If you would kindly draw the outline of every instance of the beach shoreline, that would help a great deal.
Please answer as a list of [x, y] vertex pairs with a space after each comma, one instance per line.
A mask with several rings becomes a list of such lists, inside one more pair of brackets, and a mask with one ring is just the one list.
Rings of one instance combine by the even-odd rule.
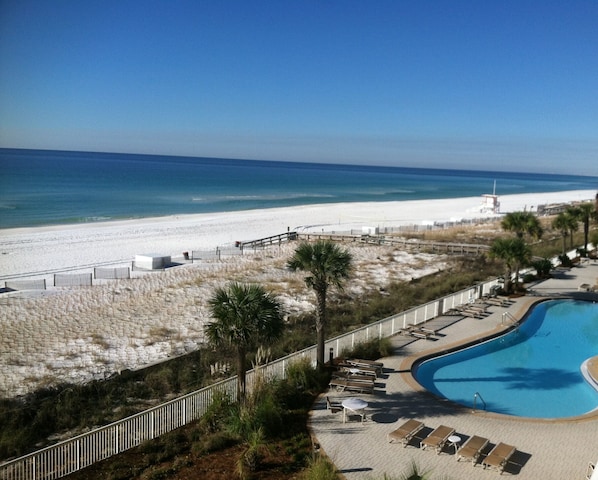
[[[183, 252], [214, 249], [223, 246], [233, 246], [235, 242], [253, 240], [292, 231], [307, 233], [360, 230], [364, 227], [397, 227], [405, 225], [428, 225], [445, 222], [456, 222], [470, 219], [498, 217], [500, 216], [480, 213], [481, 197], [462, 197], [460, 198], [390, 202], [342, 203], [309, 205], [258, 210], [235, 211], [205, 214], [190, 214], [114, 221], [22, 228], [0, 229], [0, 280], [37, 275], [53, 271], [75, 270], [82, 266], [130, 263], [139, 254], [158, 254], [180, 258]], [[588, 190], [508, 195], [499, 197], [501, 214], [521, 210], [535, 211], [538, 205], [593, 200], [596, 191]]]

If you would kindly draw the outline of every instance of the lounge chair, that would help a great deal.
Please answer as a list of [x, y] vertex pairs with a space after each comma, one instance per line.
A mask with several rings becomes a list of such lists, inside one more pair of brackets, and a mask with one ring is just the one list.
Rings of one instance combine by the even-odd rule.
[[346, 363], [360, 367], [375, 368], [377, 375], [381, 374], [384, 366], [382, 362], [372, 361], [373, 360], [355, 359], [347, 359]]
[[387, 434], [387, 439], [389, 443], [393, 443], [395, 441], [400, 442], [405, 448], [413, 437], [424, 427], [424, 423], [420, 421], [414, 419], [410, 419], [403, 424], [398, 428]]
[[455, 429], [447, 426], [441, 425], [433, 431], [425, 438], [420, 442], [420, 446], [424, 451], [427, 447], [431, 447], [435, 449], [437, 454], [440, 454], [449, 437], [455, 433]]
[[374, 387], [374, 383], [373, 378], [370, 382], [362, 381], [353, 381], [349, 379], [333, 379], [329, 383], [329, 388], [335, 388], [339, 392], [345, 391], [349, 391], [361, 393], [373, 393]]
[[462, 315], [473, 318], [482, 318], [483, 316], [480, 312], [472, 310], [465, 308], [458, 309]]
[[481, 462], [485, 469], [487, 467], [495, 470], [502, 474], [511, 457], [516, 452], [516, 447], [506, 444], [501, 442], [494, 447], [490, 452], [486, 458]]
[[421, 327], [420, 330], [425, 333], [427, 333], [431, 335], [437, 335], [439, 330], [437, 329], [432, 328], [428, 327]]
[[461, 447], [458, 451], [457, 460], [459, 462], [461, 458], [472, 461], [472, 465], [475, 466], [483, 450], [488, 444], [489, 440], [483, 437], [473, 435]]
[[376, 378], [378, 373], [378, 369], [374, 367], [360, 366], [355, 365], [347, 363], [339, 364], [340, 371], [346, 371], [353, 374], [363, 375], [367, 375]]
[[428, 332], [423, 329], [413, 329], [410, 334], [414, 337], [421, 339], [429, 339], [433, 334]]
[[505, 307], [509, 305], [509, 301], [505, 300], [495, 297], [484, 297], [483, 299], [485, 303], [491, 306], [494, 306]]
[[413, 327], [411, 326], [403, 328], [399, 328], [398, 332], [400, 335], [407, 336], [411, 336], [412, 330], [413, 332]]
[[327, 395], [326, 398], [327, 410], [331, 413], [335, 413], [343, 411], [343, 407], [342, 404], [336, 402], [332, 403]]
[[341, 379], [350, 380], [354, 382], [362, 382], [370, 384], [374, 381], [373, 376], [357, 373], [353, 373], [346, 371], [337, 371], [332, 373], [332, 378], [337, 379]]

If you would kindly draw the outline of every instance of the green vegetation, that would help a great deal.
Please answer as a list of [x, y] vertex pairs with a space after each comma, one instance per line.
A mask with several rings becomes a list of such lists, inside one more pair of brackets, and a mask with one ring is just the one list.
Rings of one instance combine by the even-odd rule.
[[276, 340], [282, 335], [284, 324], [282, 308], [279, 302], [260, 285], [248, 285], [232, 282], [225, 287], [216, 289], [215, 293], [209, 301], [212, 316], [215, 320], [207, 325], [205, 330], [209, 343], [217, 347], [227, 345], [234, 348], [237, 368], [237, 387], [238, 399], [243, 402], [246, 392], [247, 354], [261, 342], [270, 342]]
[[288, 267], [293, 270], [301, 270], [309, 273], [304, 279], [306, 287], [313, 289], [317, 299], [317, 312], [315, 323], [317, 338], [317, 363], [321, 369], [324, 364], [324, 346], [326, 339], [327, 313], [327, 298], [329, 287], [334, 286], [342, 290], [342, 281], [348, 277], [352, 268], [352, 255], [346, 250], [330, 240], [320, 240], [314, 243], [303, 242], [297, 247], [292, 258], [288, 262]]
[[514, 290], [518, 291], [519, 275], [519, 271], [521, 267], [527, 265], [531, 260], [531, 250], [522, 238], [518, 237], [512, 238], [497, 238], [493, 243], [489, 252], [490, 258], [497, 258], [503, 261], [506, 269], [504, 277], [504, 288], [507, 294], [511, 294], [513, 290], [511, 281], [513, 272], [515, 272], [515, 283]]
[[304, 470], [299, 478], [302, 480], [336, 480], [339, 478], [334, 465], [330, 460], [325, 457], [317, 455], [310, 459], [309, 463], [306, 469]]
[[192, 466], [195, 459], [229, 447], [237, 447], [236, 471], [241, 479], [257, 478], [272, 450], [283, 452], [285, 463], [276, 465], [277, 469], [291, 476], [303, 471], [307, 465], [319, 465], [320, 461], [314, 460], [312, 443], [307, 428], [307, 416], [314, 400], [327, 383], [327, 379], [307, 362], [299, 362], [288, 366], [293, 373], [286, 380], [261, 381], [243, 403], [234, 403], [224, 394], [217, 394], [208, 411], [199, 420], [188, 426], [171, 432], [127, 452], [125, 462], [116, 457], [92, 466], [70, 476], [73, 480], [93, 478], [124, 479], [134, 477], [145, 479], [155, 479], [170, 478], [185, 468]]

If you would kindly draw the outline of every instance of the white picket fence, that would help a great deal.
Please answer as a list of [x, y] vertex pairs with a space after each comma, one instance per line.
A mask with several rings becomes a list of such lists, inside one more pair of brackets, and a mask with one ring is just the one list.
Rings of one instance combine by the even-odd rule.
[[[214, 393], [218, 391], [226, 393], [232, 400], [236, 400], [236, 376], [225, 380], [126, 418], [5, 463], [0, 466], [0, 480], [48, 480], [57, 479], [87, 467], [95, 463], [151, 440], [200, 418], [211, 404]], [[325, 345], [325, 352], [333, 350], [335, 357], [350, 350], [356, 345], [373, 339], [392, 336], [409, 324], [419, 324], [441, 315], [454, 307], [491, 292], [492, 287], [498, 284], [498, 279], [485, 282], [453, 294], [381, 320], [353, 331], [328, 340]], [[305, 359], [316, 364], [316, 346], [308, 348], [272, 362], [260, 368], [260, 374], [268, 378], [284, 378], [289, 364]], [[250, 391], [257, 374], [252, 370], [247, 373], [247, 387]]]

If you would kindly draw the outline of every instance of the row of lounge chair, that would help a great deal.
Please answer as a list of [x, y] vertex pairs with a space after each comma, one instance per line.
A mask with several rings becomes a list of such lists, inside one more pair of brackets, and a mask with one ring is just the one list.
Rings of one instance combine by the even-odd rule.
[[496, 306], [501, 307], [508, 307], [511, 303], [509, 300], [491, 296], [484, 296], [477, 299], [472, 299], [467, 303], [454, 307], [447, 312], [447, 314], [461, 315], [476, 318], [483, 318], [491, 313], [487, 311], [488, 307]]
[[347, 391], [361, 393], [373, 393], [375, 385], [375, 379], [382, 374], [383, 368], [383, 363], [369, 360], [359, 359], [348, 359], [337, 364], [337, 370], [332, 375], [329, 385], [330, 388], [335, 388], [338, 392]]
[[[473, 300], [465, 304], [454, 307], [447, 311], [445, 315], [457, 315], [470, 317], [480, 319], [488, 316], [491, 312], [487, 311], [487, 307], [494, 306], [506, 307], [511, 304], [508, 300], [490, 296], [486, 296]], [[422, 339], [434, 339], [438, 334], [439, 330], [423, 326], [413, 324], [399, 330], [399, 334]]]
[[[481, 462], [483, 467], [493, 469], [502, 474], [509, 461], [516, 451], [516, 447], [501, 442], [496, 445], [492, 449]], [[471, 460], [473, 467], [477, 464], [484, 451], [490, 443], [488, 439], [475, 435], [468, 438], [466, 442], [457, 449], [457, 444], [454, 443], [458, 462], [462, 459]], [[387, 438], [390, 443], [399, 442], [405, 447], [410, 443], [425, 426], [423, 422], [411, 418], [398, 428], [388, 433]], [[454, 428], [441, 425], [435, 429], [425, 437], [420, 440], [419, 445], [421, 449], [432, 448], [439, 454], [447, 443], [450, 437], [456, 433]]]

